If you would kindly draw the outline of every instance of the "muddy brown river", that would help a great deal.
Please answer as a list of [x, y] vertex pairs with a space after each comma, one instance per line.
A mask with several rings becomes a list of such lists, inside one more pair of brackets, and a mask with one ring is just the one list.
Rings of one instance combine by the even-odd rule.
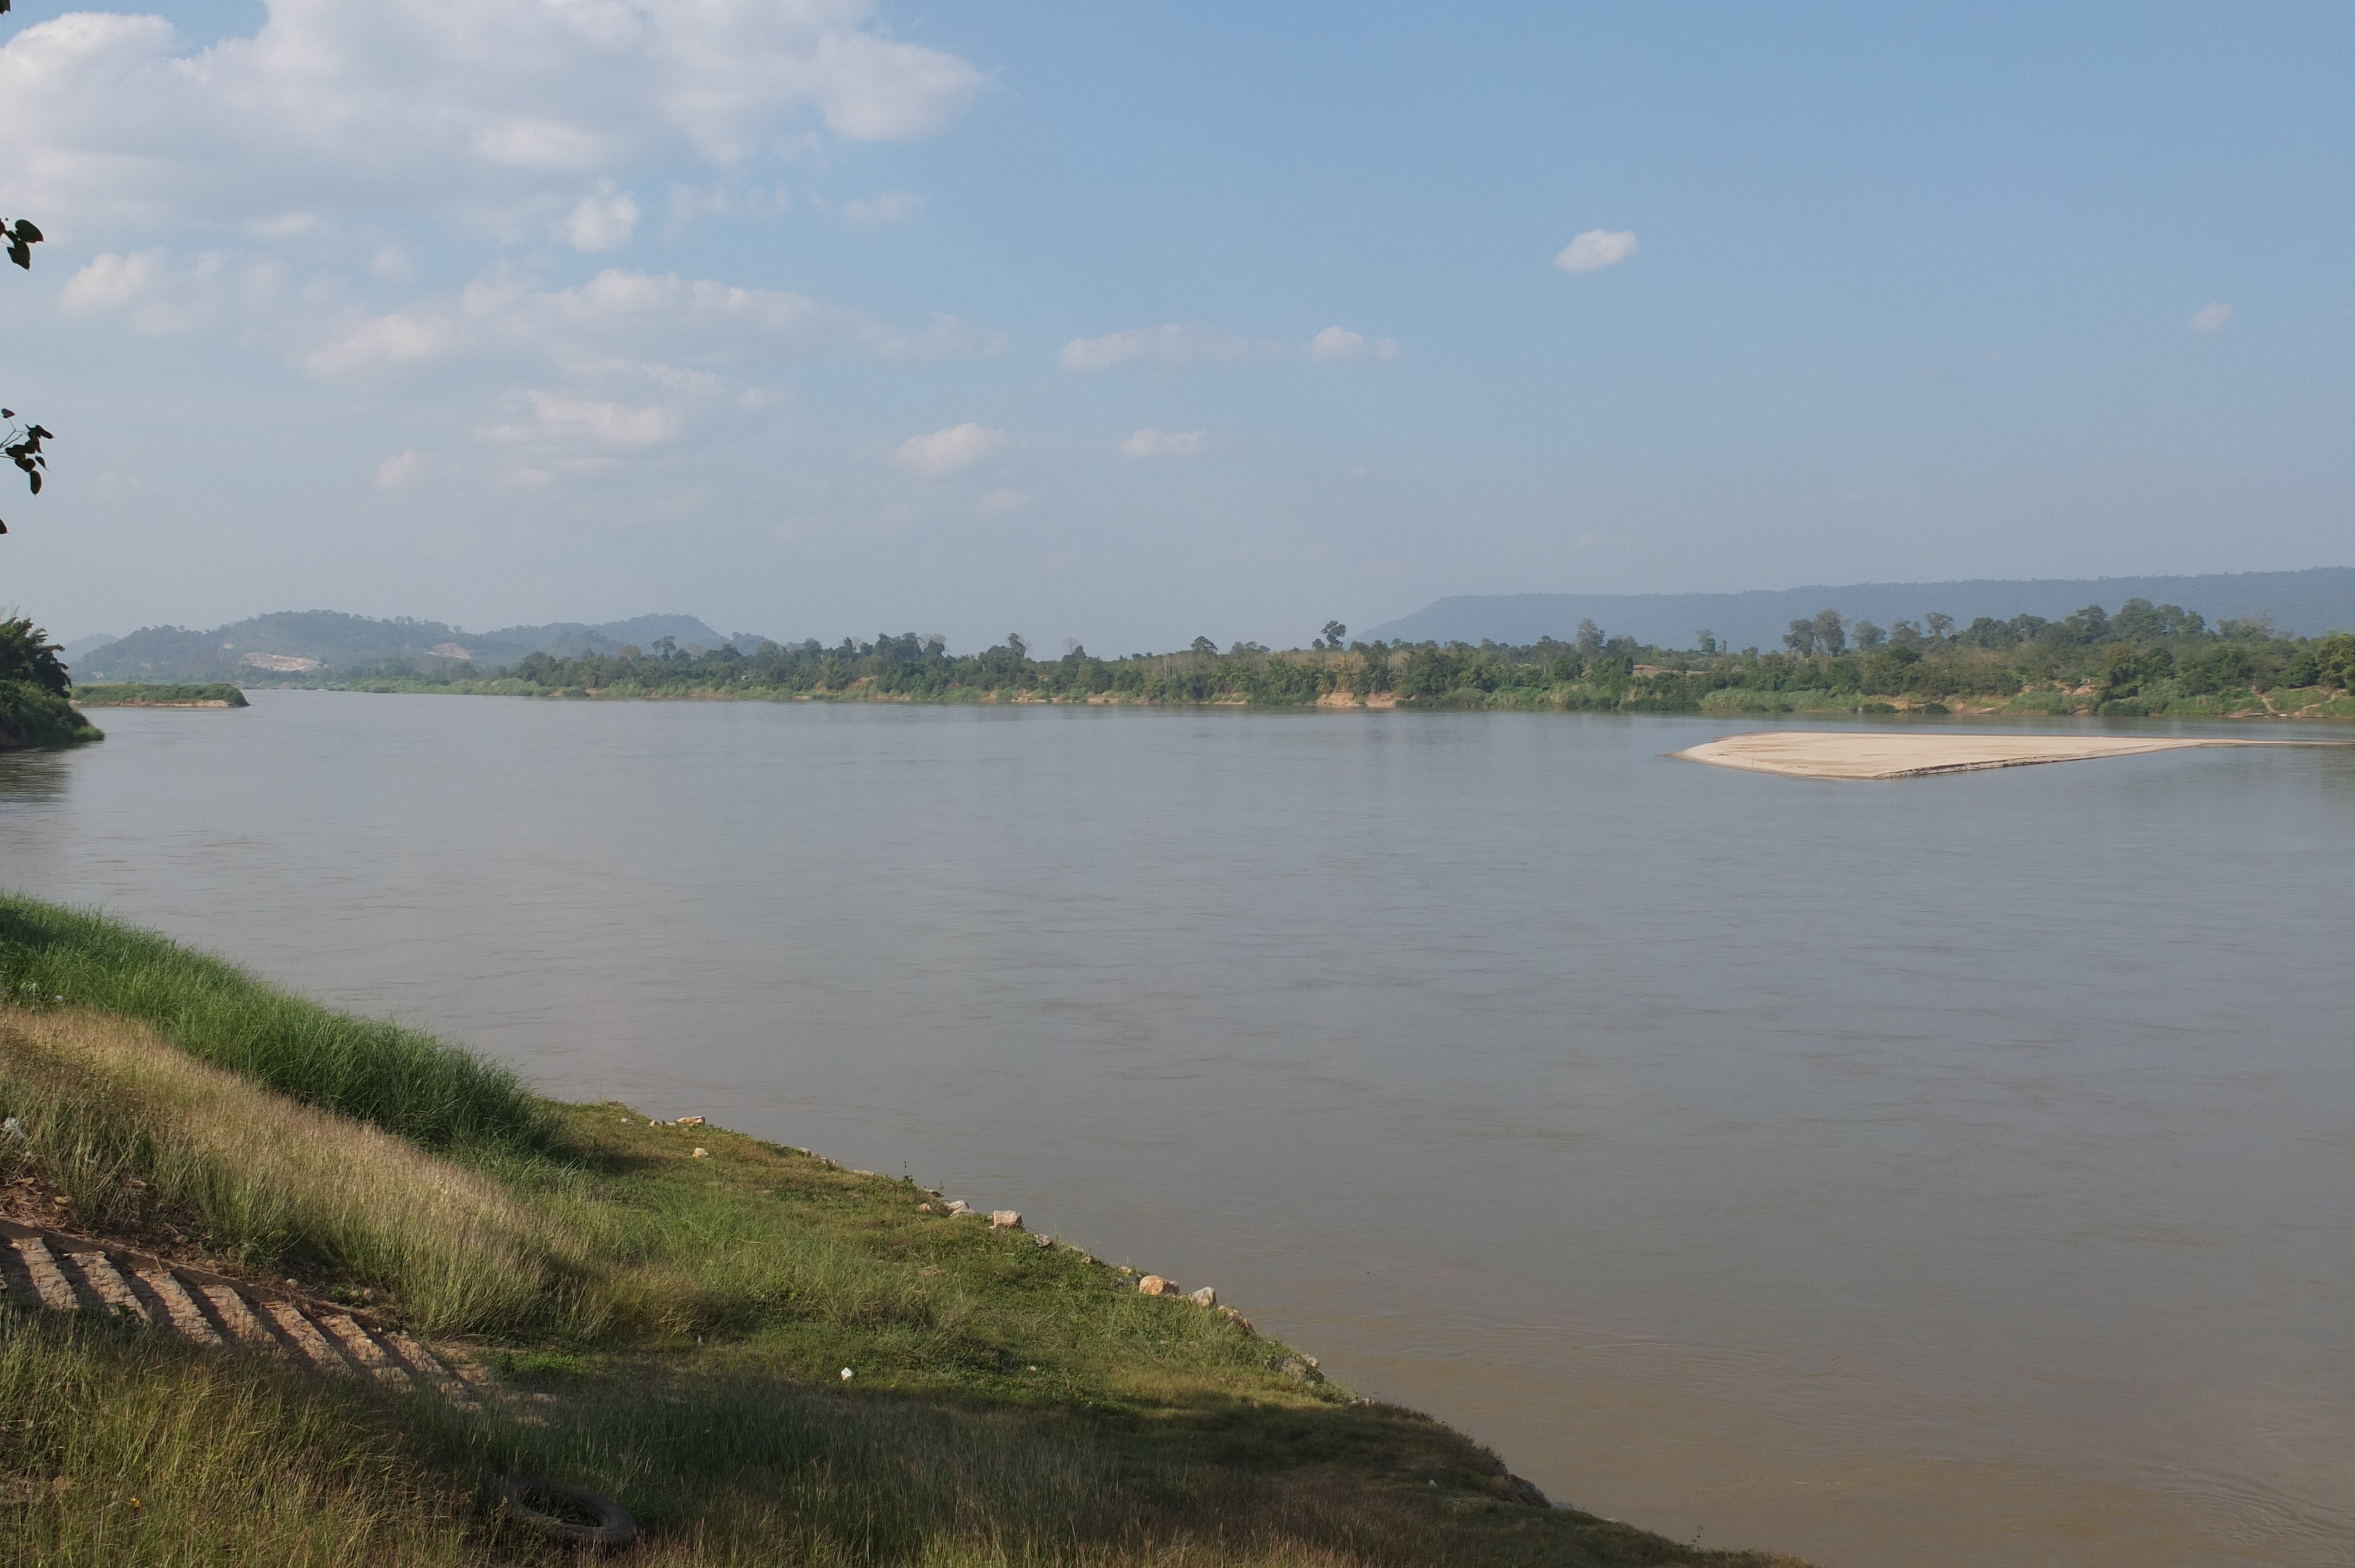
[[[1750, 725], [1651, 717], [536, 702], [262, 692], [250, 712], [100, 712], [109, 741], [71, 754], [0, 756], [0, 885], [109, 910], [207, 946], [334, 1003], [428, 1026], [512, 1062], [550, 1093], [711, 1119], [929, 1183], [1233, 1301], [1350, 1385], [1432, 1411], [1476, 1434], [1557, 1498], [1704, 1545], [1772, 1545], [1836, 1568], [2347, 1564], [2355, 1551], [2355, 750], [2194, 749], [1882, 784], [1787, 779], [1702, 767], [1666, 755]], [[2150, 722], [2088, 734], [2193, 734]]]

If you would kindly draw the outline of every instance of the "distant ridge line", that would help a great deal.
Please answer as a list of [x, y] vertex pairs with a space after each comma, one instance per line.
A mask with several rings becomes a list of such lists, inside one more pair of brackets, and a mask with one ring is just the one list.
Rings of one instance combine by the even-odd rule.
[[201, 631], [176, 626], [146, 627], [120, 639], [89, 638], [73, 644], [69, 664], [75, 681], [241, 681], [287, 673], [365, 669], [400, 659], [444, 668], [462, 663], [485, 669], [512, 664], [536, 652], [568, 658], [586, 653], [613, 655], [630, 644], [650, 651], [665, 636], [685, 648], [717, 648], [729, 640], [698, 619], [684, 614], [652, 614], [605, 623], [562, 622], [513, 626], [474, 634], [443, 622], [313, 610], [274, 612]]
[[2200, 611], [2211, 622], [2267, 615], [2277, 630], [2310, 635], [2355, 628], [2355, 566], [2279, 572], [2047, 579], [1977, 579], [1816, 585], [1718, 594], [1521, 594], [1451, 596], [1361, 633], [1367, 638], [1395, 641], [1534, 642], [1544, 637], [1571, 640], [1581, 620], [1592, 620], [1606, 632], [1664, 647], [1689, 648], [1706, 629], [1724, 646], [1775, 649], [1790, 620], [1829, 609], [1882, 624], [1940, 611], [1965, 624], [1982, 615], [2004, 620], [2023, 613], [2056, 620], [2096, 602], [2113, 614], [2128, 599], [2140, 598]]

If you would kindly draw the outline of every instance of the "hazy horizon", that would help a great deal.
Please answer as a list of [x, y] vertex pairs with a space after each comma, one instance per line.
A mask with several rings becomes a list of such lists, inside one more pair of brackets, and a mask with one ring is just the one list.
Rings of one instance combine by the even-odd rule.
[[48, 493], [0, 495], [0, 593], [65, 639], [312, 605], [470, 625], [619, 619], [675, 604], [723, 627], [937, 630], [969, 647], [1018, 628], [1042, 647], [1301, 641], [1329, 618], [1368, 627], [1457, 594], [1723, 592], [1806, 583], [2290, 570], [2348, 563], [2355, 108], [2339, 83], [2355, 16], [2339, 7], [1653, 9], [1504, 8], [1477, 17], [1401, 7], [1147, 10], [733, 0], [705, 6], [210, 0], [89, 13], [30, 0], [0, 23], [1, 210], [43, 226], [32, 272], [0, 279], [15, 366], [5, 400], [58, 432]]

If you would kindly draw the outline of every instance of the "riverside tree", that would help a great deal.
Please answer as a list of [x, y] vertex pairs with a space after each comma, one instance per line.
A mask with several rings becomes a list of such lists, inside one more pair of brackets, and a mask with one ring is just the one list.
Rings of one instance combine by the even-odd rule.
[[[37, 422], [19, 428], [14, 409], [0, 408], [0, 418], [8, 422], [6, 430], [0, 433], [0, 452], [27, 475], [31, 493], [37, 495], [43, 487], [43, 471], [47, 466], [41, 447], [54, 435]], [[7, 259], [23, 270], [30, 270], [32, 245], [43, 242], [43, 233], [29, 220], [20, 217], [12, 222], [0, 217], [0, 241], [4, 241]], [[0, 0], [0, 15], [12, 10], [12, 0]], [[7, 532], [5, 521], [0, 521], [0, 535]]]
[[[15, 410], [0, 407], [0, 418], [9, 422], [0, 440], [0, 452], [27, 475], [31, 493], [37, 495], [43, 488], [46, 461], [42, 445], [54, 435], [38, 422], [18, 427]], [[7, 259], [28, 271], [31, 262], [30, 246], [43, 241], [42, 232], [29, 221], [20, 217], [12, 223], [0, 217], [0, 240], [5, 240]], [[8, 0], [0, 0], [0, 14], [10, 9]], [[8, 532], [5, 521], [0, 519], [0, 535]]]

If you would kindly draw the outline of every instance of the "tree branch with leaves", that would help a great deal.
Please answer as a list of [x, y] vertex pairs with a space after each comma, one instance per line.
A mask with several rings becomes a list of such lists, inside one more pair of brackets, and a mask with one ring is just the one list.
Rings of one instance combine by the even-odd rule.
[[[42, 490], [47, 464], [42, 444], [55, 436], [37, 421], [19, 428], [14, 409], [0, 408], [0, 418], [10, 422], [0, 439], [0, 451], [27, 477], [31, 494], [38, 495]], [[12, 223], [0, 218], [0, 240], [5, 240], [7, 259], [28, 272], [31, 266], [31, 246], [44, 241], [40, 229], [28, 220], [20, 217]], [[8, 0], [0, 0], [0, 13], [9, 10]], [[0, 520], [0, 535], [7, 532], [5, 522]]]

